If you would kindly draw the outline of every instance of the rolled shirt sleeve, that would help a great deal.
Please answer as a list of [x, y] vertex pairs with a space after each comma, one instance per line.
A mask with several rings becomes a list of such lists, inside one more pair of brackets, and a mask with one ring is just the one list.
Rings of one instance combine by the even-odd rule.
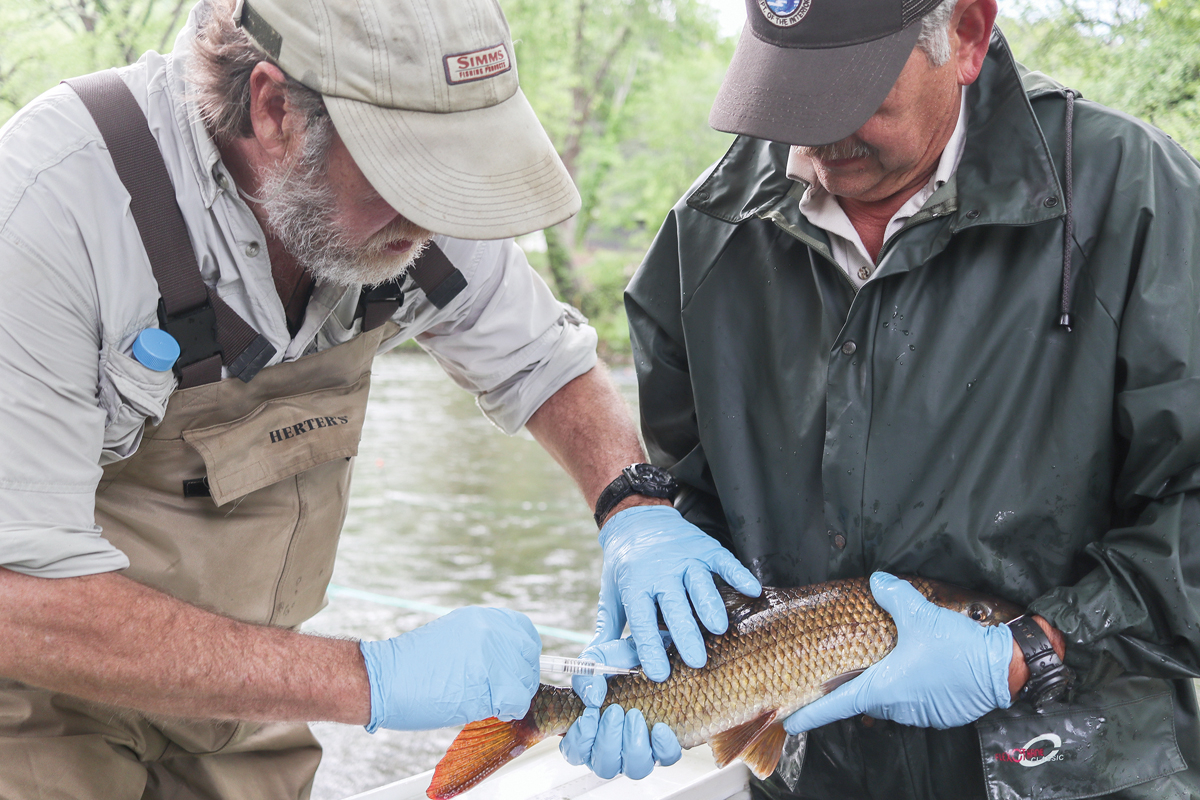
[[467, 279], [468, 286], [444, 312], [448, 312], [415, 337], [419, 344], [437, 360], [453, 381], [475, 394], [478, 406], [493, 423], [510, 435], [519, 431], [538, 408], [562, 386], [596, 366], [597, 334], [578, 310], [556, 300], [548, 286], [530, 266], [522, 250], [513, 240], [471, 241], [438, 238], [439, 246]]
[[94, 496], [101, 472], [98, 462], [106, 418], [95, 397], [98, 375], [98, 323], [95, 309], [78, 283], [69, 287], [61, 270], [42, 259], [9, 228], [0, 232], [0, 366], [0, 396], [4, 413], [0, 414], [0, 474], [0, 566], [29, 575], [52, 578], [70, 577], [127, 568], [128, 558], [104, 538], [94, 520]]

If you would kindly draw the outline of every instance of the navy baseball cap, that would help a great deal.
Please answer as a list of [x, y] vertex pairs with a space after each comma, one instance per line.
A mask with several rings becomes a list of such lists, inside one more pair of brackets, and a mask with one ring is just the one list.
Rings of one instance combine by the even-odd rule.
[[941, 0], [746, 0], [747, 20], [728, 71], [712, 107], [709, 122], [715, 129], [789, 144], [813, 146], [840, 141], [860, 128], [883, 103], [911, 54], [920, 35], [920, 19], [940, 4]]

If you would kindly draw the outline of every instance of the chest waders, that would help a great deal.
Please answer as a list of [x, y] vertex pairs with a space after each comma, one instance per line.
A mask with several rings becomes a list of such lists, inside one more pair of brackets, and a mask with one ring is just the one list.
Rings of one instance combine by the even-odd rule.
[[[184, 601], [249, 623], [295, 628], [322, 608], [348, 503], [352, 460], [357, 452], [369, 388], [371, 364], [381, 342], [399, 330], [390, 318], [403, 301], [397, 281], [363, 294], [363, 332], [341, 346], [263, 369], [275, 349], [204, 285], [165, 168], [141, 110], [117, 74], [111, 71], [69, 81], [95, 118], [125, 186], [161, 292], [160, 324], [178, 338], [183, 352], [175, 369], [181, 386], [171, 397], [161, 424], [146, 427], [135, 455], [107, 466], [96, 491], [96, 520], [106, 538], [130, 558], [125, 576]], [[188, 797], [255, 800], [308, 797], [322, 749], [305, 725], [156, 718], [0, 679], [0, 798], [65, 797], [111, 800]], [[414, 280], [440, 308], [463, 290], [466, 280], [433, 245], [412, 269]], [[221, 364], [235, 377], [221, 380]]]

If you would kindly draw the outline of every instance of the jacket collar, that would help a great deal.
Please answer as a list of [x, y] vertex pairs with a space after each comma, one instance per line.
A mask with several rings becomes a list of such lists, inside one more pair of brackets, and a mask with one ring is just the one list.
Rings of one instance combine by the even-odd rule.
[[[1029, 225], [1063, 216], [1062, 192], [1051, 155], [1022, 83], [1022, 76], [1001, 33], [997, 29], [980, 75], [967, 94], [970, 107], [966, 146], [954, 181], [941, 189], [908, 225], [956, 211], [952, 231], [980, 225]], [[799, 214], [798, 201], [807, 184], [786, 178], [787, 146], [740, 135], [709, 175], [687, 198], [687, 205], [707, 215], [735, 224], [756, 216], [770, 219], [820, 250], [827, 250], [827, 236]], [[1062, 88], [1037, 73], [1025, 73], [1034, 97]], [[925, 214], [935, 204], [941, 213]]]

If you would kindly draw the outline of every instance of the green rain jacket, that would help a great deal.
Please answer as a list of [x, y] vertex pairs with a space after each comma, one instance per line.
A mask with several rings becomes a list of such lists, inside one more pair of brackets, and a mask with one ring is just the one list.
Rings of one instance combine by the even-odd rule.
[[[669, 468], [685, 488], [679, 504], [685, 516], [726, 544], [766, 584], [789, 587], [884, 570], [945, 580], [1024, 603], [1065, 633], [1068, 660], [1081, 676], [1072, 700], [1037, 714], [1022, 701], [964, 728], [937, 732], [862, 717], [811, 732], [797, 796], [808, 798], [967, 798], [1200, 797], [1200, 727], [1191, 680], [1200, 670], [1200, 165], [1162, 132], [1084, 99], [1074, 105], [1072, 288], [1073, 331], [1059, 327], [1065, 231], [1066, 90], [1038, 73], [1023, 73], [998, 34], [970, 93], [966, 148], [956, 175], [882, 248], [876, 277], [858, 292], [831, 259], [827, 236], [798, 212], [805, 185], [784, 175], [788, 147], [742, 136], [669, 215], [626, 294], [645, 436], [653, 461]], [[755, 787], [756, 796], [787, 796], [777, 776]]]

